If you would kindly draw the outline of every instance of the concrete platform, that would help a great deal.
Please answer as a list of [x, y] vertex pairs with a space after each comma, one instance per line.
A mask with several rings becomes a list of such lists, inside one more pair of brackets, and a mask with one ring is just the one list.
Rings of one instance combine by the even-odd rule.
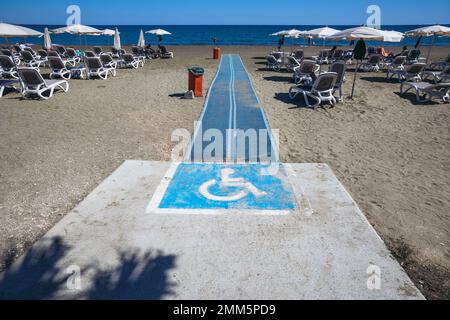
[[223, 211], [219, 214], [157, 214], [147, 212], [150, 201], [170, 167], [171, 163], [127, 161], [6, 272], [0, 275], [0, 299], [30, 298], [35, 299], [424, 299], [400, 266], [391, 256], [386, 247], [342, 185], [338, 181], [328, 166], [320, 164], [294, 164], [287, 167], [294, 192], [303, 191], [315, 212], [310, 217], [299, 210], [280, 215], [258, 215], [251, 211]]

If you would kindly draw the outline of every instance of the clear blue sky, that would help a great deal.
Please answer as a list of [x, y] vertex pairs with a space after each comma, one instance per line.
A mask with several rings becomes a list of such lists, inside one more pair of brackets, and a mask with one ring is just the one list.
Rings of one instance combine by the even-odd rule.
[[139, 25], [228, 24], [241, 24], [274, 25], [280, 24], [295, 25], [355, 25], [364, 24], [367, 17], [366, 10], [369, 5], [374, 4], [380, 6], [382, 10], [382, 24], [450, 24], [450, 0], [374, 0], [370, 1], [360, 0], [316, 0], [312, 1], [292, 0], [281, 1], [275, 0], [188, 0], [160, 0], [156, 1], [140, 0], [29, 0], [11, 1], [1, 0], [0, 21], [21, 24], [65, 24], [67, 16], [66, 7], [72, 4], [80, 5], [82, 12], [81, 23], [95, 25], [107, 24], [115, 25], [134, 24]]

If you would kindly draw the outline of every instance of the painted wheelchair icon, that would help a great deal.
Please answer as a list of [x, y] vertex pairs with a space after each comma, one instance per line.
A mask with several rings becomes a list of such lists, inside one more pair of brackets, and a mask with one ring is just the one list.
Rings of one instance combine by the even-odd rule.
[[[199, 191], [202, 196], [209, 200], [223, 202], [227, 202], [238, 201], [246, 198], [249, 194], [253, 194], [257, 198], [263, 197], [268, 194], [265, 192], [260, 190], [251, 183], [247, 181], [243, 178], [232, 178], [231, 176], [235, 174], [235, 170], [228, 168], [221, 170], [221, 180], [219, 181], [213, 179], [206, 182], [200, 186]], [[221, 188], [228, 188], [233, 187], [241, 189], [240, 191], [231, 194], [226, 196], [221, 196], [215, 195], [210, 192], [210, 188], [217, 185]]]

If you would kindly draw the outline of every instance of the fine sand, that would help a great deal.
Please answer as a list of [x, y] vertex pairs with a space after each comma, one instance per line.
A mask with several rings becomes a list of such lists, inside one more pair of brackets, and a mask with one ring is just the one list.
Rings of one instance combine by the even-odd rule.
[[[280, 149], [282, 161], [295, 163], [316, 162], [328, 163], [413, 280], [428, 298], [449, 298], [450, 250], [450, 105], [440, 103], [416, 104], [413, 95], [399, 96], [399, 82], [387, 80], [384, 73], [366, 73], [359, 75], [355, 100], [346, 99], [334, 108], [307, 109], [302, 100], [291, 102], [287, 96], [291, 74], [266, 70], [263, 58], [273, 47], [223, 47], [223, 53], [239, 53], [252, 76], [272, 129], [280, 129]], [[130, 159], [170, 161], [172, 147], [171, 134], [177, 128], [187, 128], [191, 133], [204, 105], [204, 98], [189, 100], [180, 99], [179, 94], [187, 90], [187, 66], [198, 65], [205, 68], [205, 93], [215, 73], [219, 61], [211, 59], [212, 47], [183, 46], [170, 48], [175, 52], [174, 60], [152, 60], [139, 70], [119, 70], [117, 77], [106, 80], [71, 80], [69, 93], [58, 93], [49, 101], [29, 101], [21, 99], [18, 93], [9, 93], [0, 100], [0, 137], [0, 271], [6, 267], [54, 225], [124, 161]], [[436, 48], [432, 59], [444, 58], [450, 48]], [[343, 94], [347, 96], [350, 92], [353, 73], [349, 73]], [[307, 48], [306, 55], [316, 54], [318, 48]]]

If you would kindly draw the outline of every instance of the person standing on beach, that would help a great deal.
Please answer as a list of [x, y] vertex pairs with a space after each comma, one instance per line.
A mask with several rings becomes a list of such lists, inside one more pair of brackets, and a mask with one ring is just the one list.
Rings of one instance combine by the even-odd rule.
[[282, 47], [285, 43], [285, 38], [284, 36], [280, 38], [278, 42], [278, 49], [280, 52]]

